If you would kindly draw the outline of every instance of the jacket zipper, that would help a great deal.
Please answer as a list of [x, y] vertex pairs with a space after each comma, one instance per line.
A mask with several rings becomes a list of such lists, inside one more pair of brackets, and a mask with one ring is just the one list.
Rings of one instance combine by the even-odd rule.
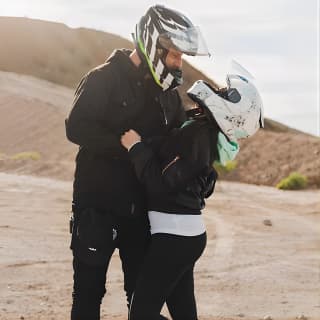
[[174, 159], [165, 166], [161, 173], [162, 173], [162, 176], [168, 168], [175, 163], [180, 159], [180, 157], [178, 154]]
[[165, 125], [168, 125], [168, 122], [165, 110], [162, 106], [161, 104], [161, 107], [163, 112], [165, 123]]
[[156, 98], [158, 99], [163, 115], [164, 119], [165, 125], [168, 125], [168, 121], [165, 109], [162, 104], [161, 97]]

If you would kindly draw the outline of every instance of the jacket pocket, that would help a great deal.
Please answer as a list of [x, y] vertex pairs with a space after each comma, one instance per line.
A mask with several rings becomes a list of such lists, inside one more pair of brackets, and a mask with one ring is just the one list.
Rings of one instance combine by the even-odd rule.
[[85, 263], [91, 265], [102, 265], [107, 264], [116, 246], [117, 231], [115, 225], [113, 216], [92, 208], [86, 208], [73, 214], [74, 215], [74, 219], [72, 231], [72, 235], [71, 248], [73, 251], [74, 256], [78, 258]]

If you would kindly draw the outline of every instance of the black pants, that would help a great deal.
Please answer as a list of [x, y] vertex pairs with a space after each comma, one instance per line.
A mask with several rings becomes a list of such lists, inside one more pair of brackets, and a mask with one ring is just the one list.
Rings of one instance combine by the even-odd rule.
[[[124, 275], [124, 287], [127, 297], [128, 303], [130, 301], [147, 247], [150, 241], [149, 225], [146, 214], [141, 216], [133, 218], [127, 217], [118, 217], [110, 216], [104, 223], [105, 233], [114, 235], [104, 240], [103, 250], [98, 259], [93, 259], [89, 256], [82, 254], [84, 249], [79, 240], [75, 232], [73, 232], [71, 248], [73, 249], [73, 266], [74, 272], [73, 301], [71, 313], [71, 320], [100, 320], [100, 307], [102, 299], [106, 292], [105, 286], [107, 269], [112, 255], [115, 249], [118, 247]], [[79, 225], [79, 221], [76, 221], [75, 226]], [[103, 226], [99, 222], [98, 226]], [[93, 251], [93, 254], [98, 253]]]
[[162, 307], [166, 301], [170, 313], [173, 320], [197, 320], [197, 312], [194, 291], [194, 283], [193, 272], [195, 263], [202, 253], [206, 245], [206, 233], [201, 235], [192, 237], [179, 236], [166, 234], [156, 234], [152, 235], [152, 239], [137, 282], [130, 308], [130, 320], [158, 320]]

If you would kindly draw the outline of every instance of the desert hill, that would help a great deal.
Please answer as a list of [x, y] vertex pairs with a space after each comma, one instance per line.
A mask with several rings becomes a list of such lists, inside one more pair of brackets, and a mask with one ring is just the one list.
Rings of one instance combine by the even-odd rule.
[[[28, 76], [4, 72], [0, 72], [0, 163], [0, 171], [32, 174], [37, 175], [68, 179], [72, 178], [74, 164], [73, 162], [77, 147], [66, 140], [64, 130], [64, 119], [67, 113], [67, 106], [71, 104], [73, 92], [71, 89]], [[21, 152], [29, 152], [25, 155]]]
[[[87, 71], [96, 66], [105, 62], [107, 58], [115, 48], [133, 48], [132, 42], [113, 34], [84, 28], [72, 29], [63, 24], [59, 23], [23, 18], [0, 17], [0, 42], [7, 44], [1, 48], [0, 55], [0, 70], [30, 75], [73, 88], [77, 85], [81, 78]], [[192, 84], [196, 79], [209, 79], [191, 65], [185, 61], [184, 64], [184, 83], [180, 90], [184, 99], [188, 99], [184, 93]]]
[[[71, 103], [74, 88], [82, 76], [92, 67], [104, 62], [114, 48], [125, 47], [133, 47], [129, 41], [108, 33], [80, 28], [72, 29], [62, 24], [22, 18], [12, 18], [0, 17], [0, 42], [5, 44], [0, 51], [0, 70], [5, 71], [0, 73], [0, 170], [14, 172], [39, 175], [71, 180], [74, 168], [73, 161], [77, 147], [66, 141], [64, 131], [64, 119]], [[272, 120], [267, 120], [265, 129], [252, 138], [241, 143], [241, 149], [236, 170], [222, 178], [257, 184], [274, 185], [282, 178], [295, 170], [307, 176], [311, 186], [320, 186], [320, 139], [287, 127]], [[182, 92], [198, 79], [208, 79], [193, 67], [185, 62], [185, 84], [180, 90]], [[32, 151], [40, 155], [16, 155], [26, 151]], [[29, 158], [40, 157], [38, 161]]]
[[[1, 48], [0, 55], [0, 70], [29, 75], [72, 88], [74, 89], [79, 82], [82, 76], [92, 68], [105, 62], [107, 58], [115, 48], [133, 48], [132, 42], [113, 34], [90, 29], [82, 28], [72, 29], [61, 23], [51, 22], [26, 18], [0, 17], [0, 39], [1, 43], [6, 44]], [[186, 105], [190, 102], [185, 93], [195, 80], [202, 79], [212, 83], [212, 81], [202, 73], [184, 60], [184, 84], [178, 89]], [[267, 119], [265, 129], [280, 132], [295, 132], [295, 130], [290, 128], [275, 121]]]

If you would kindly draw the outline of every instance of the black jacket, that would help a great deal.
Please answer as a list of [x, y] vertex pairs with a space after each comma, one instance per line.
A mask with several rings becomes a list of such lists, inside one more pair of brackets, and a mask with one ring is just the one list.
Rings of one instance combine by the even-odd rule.
[[218, 128], [216, 124], [206, 119], [207, 118], [194, 120], [181, 128], [174, 130], [170, 136], [164, 139], [161, 147], [157, 146], [155, 148], [144, 143], [138, 143], [131, 148], [129, 152], [131, 160], [134, 164], [136, 173], [140, 181], [146, 186], [148, 194], [148, 209], [158, 211], [169, 213], [184, 214], [200, 214], [201, 210], [204, 206], [204, 199], [212, 194], [217, 177], [217, 173], [212, 166], [213, 162], [217, 157], [217, 144]]
[[143, 207], [145, 199], [143, 190], [135, 175], [134, 171], [126, 150], [121, 146], [120, 138], [123, 133], [131, 128], [139, 132], [144, 139], [157, 135], [166, 135], [172, 128], [180, 126], [185, 118], [178, 91], [171, 91], [163, 92], [150, 77], [146, 80], [145, 73], [135, 66], [129, 57], [130, 51], [123, 49], [114, 52], [108, 59], [106, 63], [90, 71], [81, 81], [76, 91], [72, 109], [66, 121], [66, 134], [69, 140], [80, 146], [76, 161], [73, 201], [77, 207], [91, 207], [105, 209], [117, 214], [126, 215], [136, 212], [138, 207]]

